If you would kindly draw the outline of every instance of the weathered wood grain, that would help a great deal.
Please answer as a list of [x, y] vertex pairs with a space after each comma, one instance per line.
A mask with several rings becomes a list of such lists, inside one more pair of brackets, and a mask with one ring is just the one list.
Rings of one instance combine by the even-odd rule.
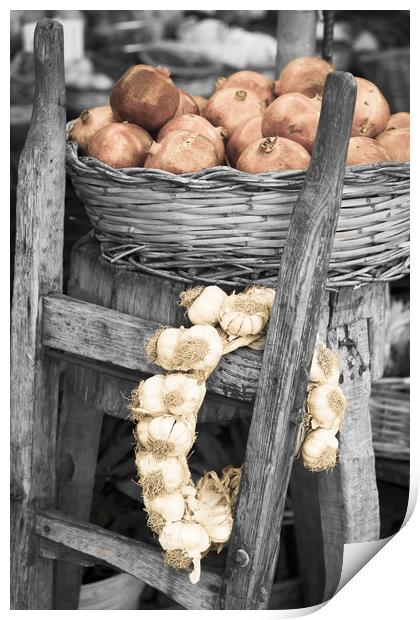
[[52, 609], [53, 562], [38, 556], [34, 526], [35, 513], [41, 507], [54, 505], [55, 497], [55, 478], [54, 473], [58, 384], [58, 364], [44, 355], [40, 336], [42, 315], [41, 297], [51, 292], [60, 292], [62, 288], [62, 266], [65, 176], [65, 100], [62, 25], [44, 18], [35, 29], [34, 47], [36, 86], [31, 125], [19, 164], [16, 211], [16, 240], [11, 345], [11, 609]]
[[[90, 237], [83, 237], [74, 247], [72, 253], [69, 293], [75, 298], [105, 306], [142, 319], [150, 319], [161, 324], [175, 326], [183, 325], [188, 326], [189, 322], [184, 309], [177, 304], [179, 294], [188, 287], [183, 283], [170, 281], [165, 278], [119, 268], [103, 259], [100, 253], [99, 244]], [[200, 421], [228, 420], [245, 415], [250, 415], [249, 404], [237, 402], [233, 399], [228, 400], [216, 399], [209, 392], [200, 413]], [[104, 383], [104, 377], [98, 377], [98, 394], [101, 400], [100, 407], [105, 406], [107, 411], [111, 411], [115, 403], [121, 403], [121, 392], [127, 394], [126, 386], [115, 381]], [[137, 373], [134, 382], [140, 378]], [[94, 397], [93, 406], [97, 407]]]
[[[349, 74], [336, 72], [329, 75], [327, 79], [317, 137], [306, 179], [292, 215], [288, 236], [279, 272], [277, 291], [271, 315], [249, 436], [239, 497], [221, 599], [221, 609], [258, 609], [266, 607], [272, 582], [279, 545], [280, 526], [293, 459], [298, 426], [303, 416], [302, 407], [307, 384], [307, 371], [315, 343], [333, 239], [337, 223], [342, 190], [345, 162], [355, 99], [355, 79]], [[245, 553], [249, 558], [248, 562], [240, 561]]]
[[[74, 369], [67, 369], [63, 387], [63, 395], [60, 412], [57, 448], [57, 508], [64, 513], [80, 519], [88, 520], [90, 515], [97, 459], [103, 415], [102, 411], [93, 409], [84, 401], [83, 394], [70, 390], [70, 375], [74, 373]], [[81, 566], [67, 562], [57, 562], [55, 578], [55, 609], [77, 609], [83, 570]], [[87, 373], [83, 369], [82, 374]]]
[[56, 511], [44, 511], [37, 516], [36, 523], [36, 530], [39, 535], [47, 539], [88, 556], [98, 558], [113, 567], [140, 579], [163, 592], [188, 609], [216, 609], [218, 604], [218, 596], [220, 588], [221, 577], [203, 567], [200, 582], [195, 585], [191, 584], [186, 572], [177, 572], [164, 565], [162, 552], [158, 546], [155, 548], [140, 541], [136, 541], [86, 522], [75, 520]]
[[[108, 383], [116, 380], [104, 377], [98, 372], [86, 367], [77, 366], [67, 363], [66, 367], [59, 424], [58, 443], [58, 497], [57, 508], [63, 513], [76, 519], [89, 520], [90, 514], [104, 408], [95, 406], [86, 396], [88, 392], [99, 397], [108, 393]], [[55, 585], [55, 609], [77, 609], [79, 600], [83, 569], [77, 562], [72, 562], [66, 557], [57, 563]], [[89, 273], [89, 290], [95, 291], [97, 304], [109, 303], [110, 290], [102, 283], [102, 274], [95, 269]], [[70, 295], [79, 288], [71, 275], [67, 290]], [[86, 275], [87, 264], [81, 274]], [[85, 362], [93, 362], [84, 357]], [[127, 417], [127, 409], [123, 416]]]
[[315, 55], [316, 45], [316, 35], [317, 11], [313, 10], [278, 10], [277, 35], [277, 52], [274, 79], [278, 79], [280, 73], [287, 63], [295, 58], [303, 56], [311, 56]]
[[[342, 388], [349, 402], [345, 417], [343, 430], [339, 438], [339, 460], [337, 469], [341, 484], [341, 497], [334, 498], [328, 490], [324, 500], [330, 507], [334, 500], [339, 506], [342, 500], [346, 509], [344, 513], [344, 541], [347, 543], [379, 540], [379, 507], [375, 473], [375, 466], [369, 410], [369, 401], [371, 384], [370, 363], [370, 354], [371, 346], [367, 321], [362, 320], [328, 331], [327, 343], [339, 356], [342, 366], [343, 383]], [[347, 339], [356, 343], [357, 349], [341, 346]], [[378, 298], [378, 313], [380, 304], [383, 299]]]
[[[138, 384], [140, 380], [148, 377], [130, 369], [124, 369], [92, 360], [79, 356], [72, 355], [49, 349], [47, 355], [64, 362], [69, 366], [74, 368], [71, 381], [72, 391], [77, 391], [85, 404], [105, 414], [127, 420], [129, 414], [128, 402], [131, 392]], [[242, 417], [250, 417], [252, 413], [252, 405], [230, 398], [227, 405], [224, 397], [208, 392], [199, 414], [199, 422], [225, 422]], [[82, 368], [86, 372], [81, 372]]]
[[[155, 374], [160, 369], [147, 360], [144, 350], [145, 342], [161, 324], [148, 320], [140, 319], [120, 312], [60, 295], [52, 295], [43, 298], [43, 322], [42, 345], [49, 347], [135, 370], [144, 374]], [[209, 379], [207, 384], [208, 390], [223, 396], [243, 401], [252, 401], [258, 382], [261, 353], [248, 350], [241, 350], [224, 357], [215, 371]]]
[[[318, 533], [313, 532], [314, 537], [321, 537], [323, 541], [322, 559], [314, 552], [310, 541], [298, 547], [305, 596], [317, 591], [318, 602], [332, 598], [340, 581], [344, 544], [350, 542], [360, 542], [379, 539], [379, 512], [368, 402], [372, 377], [382, 376], [384, 360], [384, 332], [385, 284], [375, 282], [360, 289], [339, 289], [330, 296], [329, 313], [322, 313], [318, 334], [340, 358], [343, 370], [340, 384], [349, 402], [343, 430], [339, 436], [339, 457], [337, 465], [333, 472], [317, 474], [301, 471], [296, 480], [296, 471], [291, 480], [297, 540], [305, 540], [314, 527], [313, 508], [315, 504], [319, 507], [315, 519]], [[324, 580], [320, 582], [319, 571], [313, 571], [314, 555], [317, 562], [323, 560]]]

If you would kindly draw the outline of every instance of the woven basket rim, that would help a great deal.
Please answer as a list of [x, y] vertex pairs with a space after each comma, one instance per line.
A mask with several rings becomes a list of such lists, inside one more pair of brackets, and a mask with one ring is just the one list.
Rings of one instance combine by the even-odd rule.
[[[244, 172], [228, 166], [219, 166], [208, 168], [192, 173], [176, 174], [162, 170], [142, 167], [122, 168], [114, 168], [90, 156], [79, 155], [77, 142], [67, 139], [67, 155], [72, 161], [76, 160], [87, 169], [93, 165], [97, 169], [102, 170], [106, 173], [111, 174], [117, 180], [132, 181], [139, 177], [148, 177], [152, 180], [169, 182], [184, 185], [193, 180], [211, 180], [218, 180], [219, 174], [224, 180], [227, 172], [237, 181], [251, 184], [262, 183], [266, 180], [275, 180], [298, 179], [307, 175], [305, 170], [290, 170], [255, 174]], [[409, 172], [410, 168], [410, 162], [381, 162], [379, 163], [346, 167], [344, 182], [358, 174], [370, 172], [375, 173]], [[71, 121], [66, 125], [69, 132], [70, 124], [75, 121]]]

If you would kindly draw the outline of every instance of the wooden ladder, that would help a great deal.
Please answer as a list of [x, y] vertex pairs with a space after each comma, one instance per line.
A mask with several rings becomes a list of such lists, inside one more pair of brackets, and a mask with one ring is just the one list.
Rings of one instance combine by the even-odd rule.
[[73, 299], [62, 294], [62, 266], [65, 183], [65, 99], [62, 26], [46, 18], [38, 23], [35, 33], [36, 90], [31, 126], [20, 161], [17, 196], [17, 228], [12, 322], [11, 493], [11, 605], [13, 609], [53, 609], [53, 560], [63, 560], [83, 564], [96, 560], [137, 577], [191, 609], [264, 609], [270, 595], [279, 547], [280, 529], [308, 376], [307, 370], [313, 351], [341, 198], [345, 162], [355, 97], [355, 83], [351, 74], [336, 72], [328, 77], [313, 159], [292, 217], [278, 277], [277, 289], [263, 357], [252, 351], [237, 351], [222, 361], [207, 382], [208, 393], [254, 403], [239, 498], [224, 575], [216, 574], [203, 566], [201, 581], [193, 586], [185, 573], [178, 573], [164, 566], [160, 550], [55, 511], [57, 493], [55, 472], [59, 395], [59, 362], [54, 352], [60, 351], [73, 360], [88, 358], [148, 375], [157, 370], [144, 356], [144, 343], [159, 325], [111, 309]]

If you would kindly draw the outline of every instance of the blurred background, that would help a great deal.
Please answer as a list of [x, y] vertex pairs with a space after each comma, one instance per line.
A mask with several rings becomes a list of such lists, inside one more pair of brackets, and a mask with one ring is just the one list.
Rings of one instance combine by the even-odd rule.
[[[276, 53], [277, 12], [264, 10], [246, 11], [114, 11], [10, 11], [11, 56], [11, 250], [13, 259], [16, 186], [19, 156], [29, 127], [34, 89], [33, 34], [36, 22], [44, 16], [57, 18], [64, 26], [68, 120], [77, 117], [82, 109], [107, 104], [112, 85], [130, 65], [141, 63], [167, 66], [177, 86], [194, 95], [210, 96], [218, 77], [242, 69], [255, 69], [272, 77]], [[409, 111], [409, 11], [337, 11], [334, 33], [333, 61], [338, 69], [346, 70], [375, 82], [390, 103], [391, 112]], [[105, 415], [102, 432], [91, 521], [132, 538], [146, 540], [152, 536], [146, 526], [136, 479], [131, 424]], [[382, 387], [373, 393], [371, 407], [377, 463], [377, 475], [381, 509], [381, 537], [389, 536], [398, 530], [405, 516], [409, 482], [409, 458], [389, 453], [380, 436], [380, 417], [385, 407], [406, 407], [408, 417], [408, 391], [403, 389], [393, 403], [387, 388]], [[94, 566], [85, 569], [80, 606], [85, 609], [181, 609], [178, 605], [156, 590], [126, 575], [118, 575], [110, 569]], [[243, 418], [225, 425], [207, 423], [201, 426], [191, 464], [193, 475], [212, 468], [219, 471], [229, 463], [237, 467], [242, 463], [248, 430], [248, 420]], [[407, 277], [390, 285], [387, 338], [387, 378], [409, 378], [409, 281]], [[296, 558], [292, 509], [288, 502], [285, 518], [275, 583], [270, 602], [271, 609], [303, 606]], [[64, 274], [66, 287], [71, 246], [91, 228], [82, 206], [68, 182], [66, 197]], [[321, 51], [323, 31], [321, 11], [317, 40]], [[212, 555], [212, 563], [223, 563], [223, 557]], [[375, 430], [375, 411], [379, 421]], [[408, 421], [405, 433], [408, 441]]]

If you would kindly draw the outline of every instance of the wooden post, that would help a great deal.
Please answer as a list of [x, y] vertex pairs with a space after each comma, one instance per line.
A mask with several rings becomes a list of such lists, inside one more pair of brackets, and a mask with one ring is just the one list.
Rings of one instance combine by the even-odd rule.
[[36, 88], [31, 125], [19, 165], [17, 197], [15, 276], [12, 311], [11, 368], [11, 609], [52, 609], [52, 561], [39, 557], [34, 526], [35, 513], [42, 507], [52, 507], [55, 500], [55, 455], [58, 387], [58, 364], [45, 356], [40, 342], [41, 312], [40, 297], [52, 292], [61, 292], [65, 183], [65, 98], [62, 25], [45, 18], [37, 24], [34, 41]]
[[[344, 544], [354, 542], [366, 542], [379, 539], [379, 510], [375, 471], [375, 462], [371, 436], [370, 417], [368, 407], [371, 381], [383, 375], [383, 361], [385, 293], [385, 283], [373, 282], [356, 288], [344, 287], [328, 292], [324, 299], [318, 336], [340, 357], [342, 368], [341, 386], [349, 402], [343, 429], [339, 435], [338, 463], [332, 472], [314, 474], [304, 469], [299, 461], [295, 463], [290, 483], [290, 487], [296, 520], [295, 524], [299, 563], [303, 586], [304, 601], [307, 606], [318, 604], [333, 597], [340, 581]], [[321, 549], [316, 544], [317, 539], [324, 541]]]
[[221, 597], [221, 609], [262, 609], [266, 607], [272, 584], [279, 547], [280, 528], [295, 449], [297, 430], [303, 416], [303, 403], [307, 385], [308, 370], [315, 343], [330, 256], [340, 208], [346, 156], [355, 100], [355, 80], [349, 73], [335, 72], [327, 78], [318, 132], [311, 163], [300, 195], [293, 212], [279, 272], [276, 295], [271, 315], [254, 409], [248, 440], [243, 475]]
[[275, 79], [278, 79], [279, 74], [286, 64], [293, 59], [303, 56], [310, 56], [315, 54], [316, 46], [316, 33], [317, 11], [313, 10], [291, 10], [289, 11], [278, 11], [277, 38], [278, 43], [275, 68]]

